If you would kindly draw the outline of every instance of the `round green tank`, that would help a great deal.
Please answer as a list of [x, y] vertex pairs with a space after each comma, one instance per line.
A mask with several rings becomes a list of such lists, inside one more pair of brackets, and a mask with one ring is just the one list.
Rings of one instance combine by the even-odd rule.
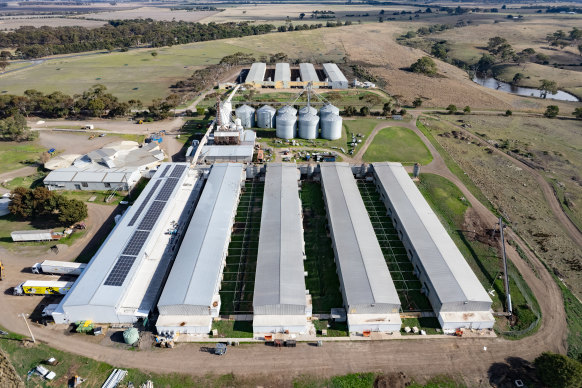
[[132, 345], [136, 343], [139, 339], [139, 333], [137, 329], [135, 328], [129, 328], [123, 332], [123, 337], [126, 344]]

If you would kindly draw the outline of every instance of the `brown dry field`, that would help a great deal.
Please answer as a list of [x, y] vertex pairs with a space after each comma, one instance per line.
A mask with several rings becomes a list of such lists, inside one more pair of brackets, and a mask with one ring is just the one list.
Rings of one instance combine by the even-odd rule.
[[88, 13], [80, 16], [80, 17], [84, 18], [104, 20], [116, 20], [139, 19], [143, 19], [150, 18], [157, 21], [171, 21], [173, 20], [191, 22], [198, 22], [217, 13], [214, 11], [195, 11], [189, 12], [185, 10], [179, 10], [173, 11], [169, 8], [146, 7], [117, 11]]
[[509, 161], [501, 155], [489, 154], [484, 147], [467, 141], [438, 135], [458, 129], [445, 121], [439, 121], [423, 119], [423, 122], [428, 122], [431, 133], [461, 168], [481, 190], [489, 200], [509, 221], [513, 230], [517, 232], [528, 244], [551, 268], [555, 268], [568, 286], [578, 297], [582, 297], [582, 272], [579, 267], [582, 260], [582, 251], [569, 237], [555, 218], [533, 176]]
[[90, 28], [94, 28], [102, 26], [106, 23], [102, 21], [77, 19], [62, 17], [50, 17], [28, 16], [24, 17], [6, 17], [0, 19], [0, 30], [13, 30], [25, 26], [41, 27], [44, 26], [54, 27], [73, 26], [78, 26]]
[[[408, 29], [409, 23], [379, 23], [337, 28], [326, 30], [323, 36], [324, 42], [331, 47], [342, 48], [352, 62], [360, 63], [369, 68], [372, 73], [387, 82], [386, 90], [393, 95], [402, 96], [401, 100], [409, 104], [418, 96], [425, 98], [424, 107], [445, 107], [452, 104], [462, 107], [468, 105], [473, 108], [503, 110], [509, 109], [536, 112], [544, 111], [549, 102], [539, 99], [517, 96], [483, 87], [471, 81], [467, 73], [459, 68], [437, 60], [439, 77], [428, 77], [424, 75], [412, 73], [406, 70], [413, 62], [427, 54], [420, 50], [399, 45], [394, 38]], [[574, 110], [576, 103], [552, 102], [560, 106], [560, 110], [569, 112]]]

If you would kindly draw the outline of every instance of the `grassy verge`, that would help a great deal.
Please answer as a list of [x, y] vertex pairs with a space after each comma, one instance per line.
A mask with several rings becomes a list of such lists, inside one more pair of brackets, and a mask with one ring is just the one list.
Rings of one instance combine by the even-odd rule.
[[313, 313], [317, 314], [321, 313], [326, 314], [330, 313], [331, 308], [338, 308], [343, 306], [343, 302], [339, 287], [339, 283], [331, 240], [327, 235], [327, 219], [321, 186], [314, 182], [303, 182], [300, 194], [302, 203], [306, 259], [304, 263], [304, 267], [308, 274], [306, 278], [306, 287], [311, 294], [313, 306]]
[[439, 323], [437, 318], [433, 317], [423, 317], [419, 318], [406, 318], [402, 319], [402, 327], [401, 331], [403, 335], [419, 335], [412, 332], [406, 333], [403, 328], [406, 327], [416, 327], [420, 330], [425, 330], [427, 335], [434, 334], [442, 334]]
[[44, 148], [30, 142], [24, 143], [4, 142], [0, 142], [0, 172], [6, 172], [18, 169], [27, 165], [33, 164], [37, 162], [41, 153], [46, 150]]
[[412, 131], [406, 128], [400, 127], [389, 127], [381, 130], [374, 138], [372, 142], [362, 158], [366, 162], [392, 161], [407, 164], [412, 164], [416, 162], [425, 165], [432, 161], [432, 157], [427, 147], [417, 135]]
[[464, 172], [434, 137], [431, 133], [429, 128], [423, 124], [423, 122], [419, 119], [416, 124], [419, 129], [427, 138], [436, 149], [444, 160], [445, 163], [451, 172], [458, 177], [473, 195], [494, 214], [499, 215], [498, 211], [469, 177]]
[[[462, 199], [462, 193], [454, 184], [442, 177], [431, 174], [421, 174], [419, 188], [422, 193], [448, 230], [453, 240], [482, 284], [486, 291], [494, 290], [491, 296], [493, 303], [492, 308], [497, 311], [501, 311], [504, 307], [506, 298], [503, 281], [499, 276], [502, 270], [501, 260], [497, 249], [474, 238], [471, 233], [464, 230], [464, 215], [470, 204]], [[526, 335], [530, 335], [537, 331], [540, 321], [536, 319], [540, 309], [536, 299], [519, 272], [512, 263], [508, 261], [508, 267], [510, 278], [510, 291], [515, 314], [517, 318], [516, 322], [511, 327], [505, 327], [504, 318], [499, 319], [496, 326], [498, 332], [512, 339], [521, 338]]]
[[219, 320], [221, 321], [213, 321], [212, 328], [217, 330], [218, 334], [215, 338], [253, 338], [253, 331], [252, 322], [248, 321]]
[[[40, 343], [32, 347], [25, 347], [22, 342], [23, 336], [12, 334], [0, 338], [0, 348], [6, 352], [11, 362], [27, 387], [68, 387], [68, 381], [76, 374], [88, 380], [82, 386], [97, 387], [102, 385], [113, 370], [114, 366], [85, 357], [73, 355], [50, 347]], [[237, 380], [232, 374], [220, 375], [207, 375], [200, 377], [176, 374], [159, 374], [143, 372], [136, 369], [127, 369], [128, 374], [123, 383], [131, 381], [135, 386], [139, 386], [149, 380], [153, 382], [154, 386], [165, 387], [210, 387], [237, 386]], [[52, 357], [56, 358], [60, 363], [55, 366], [47, 366], [48, 369], [55, 372], [57, 376], [52, 382], [41, 381], [39, 376], [34, 376], [27, 381], [26, 376], [27, 372]]]
[[39, 168], [36, 173], [28, 176], [22, 177], [17, 177], [7, 182], [2, 184], [2, 186], [9, 190], [13, 190], [17, 187], [24, 187], [28, 188], [33, 189], [39, 186], [42, 186], [44, 178], [48, 175], [48, 171]]
[[327, 337], [348, 337], [349, 333], [347, 323], [340, 323], [332, 321], [324, 320], [314, 320], [313, 323], [316, 329], [318, 337], [324, 337], [322, 334], [322, 330], [327, 330]]
[[[402, 383], [402, 377], [396, 373], [388, 375], [374, 373], [354, 373], [341, 376], [335, 376], [328, 379], [305, 375], [297, 377], [293, 382], [293, 388], [362, 388], [391, 387], [395, 384], [400, 387]], [[430, 379], [424, 384], [418, 383], [413, 381], [408, 383], [407, 387], [412, 388], [465, 388], [465, 384], [452, 377], [444, 375], [439, 375]]]
[[574, 213], [568, 204], [569, 203], [565, 195], [565, 191], [563, 186], [559, 185], [557, 179], [549, 179], [548, 181], [552, 186], [555, 194], [559, 202], [561, 207], [564, 212], [568, 217], [572, 223], [574, 223], [577, 228], [582, 232], [582, 221], [578, 215], [578, 214]]

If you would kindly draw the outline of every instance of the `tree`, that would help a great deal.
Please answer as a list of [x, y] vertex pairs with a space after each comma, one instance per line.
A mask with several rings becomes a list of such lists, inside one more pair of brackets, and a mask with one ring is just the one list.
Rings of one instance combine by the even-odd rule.
[[0, 71], [4, 72], [3, 71], [11, 64], [8, 61], [4, 60], [0, 60]]
[[581, 119], [582, 119], [582, 107], [577, 107], [573, 113], [572, 113], [576, 118]]
[[518, 72], [514, 76], [512, 82], [515, 85], [519, 85], [520, 81], [522, 80], [524, 76], [523, 74]]
[[538, 88], [541, 92], [541, 94], [542, 98], [546, 98], [548, 93], [552, 94], [556, 94], [558, 90], [557, 82], [549, 80], [543, 79], [539, 82], [541, 82], [540, 87]]
[[347, 106], [345, 109], [345, 115], [348, 116], [355, 116], [357, 113], [357, 109], [353, 106]]
[[506, 110], [505, 114], [506, 116], [510, 116], [512, 115], [512, 111], [508, 109], [509, 110]]
[[305, 16], [305, 13], [300, 13], [299, 18], [301, 20], [303, 20]]
[[487, 47], [488, 51], [491, 51], [495, 49], [499, 46], [503, 44], [507, 44], [507, 40], [504, 38], [497, 36], [494, 37], [489, 39]]
[[476, 68], [477, 71], [481, 73], [487, 73], [495, 63], [495, 58], [491, 55], [487, 54], [483, 54], [482, 56], [477, 63]]
[[384, 19], [383, 17], [379, 17], [379, 21], [378, 19], [379, 23], [383, 23]]
[[75, 199], [68, 199], [62, 196], [61, 197], [57, 206], [58, 216], [58, 220], [64, 226], [69, 226], [79, 222], [85, 219], [88, 215], [87, 207], [85, 203], [79, 200]]
[[469, 114], [471, 113], [471, 109], [470, 106], [465, 106], [463, 110], [463, 111], [465, 114]]
[[156, 57], [158, 56], [158, 52], [154, 51], [152, 53], [151, 51], [151, 56], [155, 58]]
[[369, 116], [370, 114], [370, 109], [366, 106], [362, 106], [364, 107], [361, 107], [360, 111], [360, 115], [363, 116]]
[[539, 376], [543, 384], [550, 388], [577, 388], [582, 386], [582, 363], [560, 354], [556, 354], [549, 352], [544, 352], [534, 360], [537, 375]]
[[13, 56], [12, 55], [10, 51], [9, 51], [4, 50], [0, 51], [0, 58], [5, 59], [9, 59]]
[[382, 113], [385, 117], [386, 116], [390, 114], [392, 107], [392, 103], [390, 102], [386, 102], [385, 104], [384, 102]]
[[25, 117], [19, 113], [15, 113], [15, 114], [0, 121], [0, 137], [6, 140], [19, 141], [29, 140], [32, 136], [27, 125]]
[[559, 107], [555, 105], [550, 105], [548, 106], [547, 106], [544, 116], [548, 118], [553, 118], [557, 116], [559, 112]]
[[433, 76], [437, 74], [437, 69], [436, 64], [432, 58], [426, 56], [419, 59], [413, 64], [410, 67], [411, 71], [429, 76]]
[[457, 108], [456, 105], [452, 104], [451, 104], [445, 109], [447, 110], [449, 114], [453, 114], [457, 112]]
[[547, 63], [549, 61], [550, 57], [547, 55], [542, 53], [538, 53], [537, 55], [536, 53], [536, 60], [540, 63]]
[[412, 104], [414, 108], [417, 108], [421, 106], [423, 102], [422, 98], [418, 97], [416, 97]]

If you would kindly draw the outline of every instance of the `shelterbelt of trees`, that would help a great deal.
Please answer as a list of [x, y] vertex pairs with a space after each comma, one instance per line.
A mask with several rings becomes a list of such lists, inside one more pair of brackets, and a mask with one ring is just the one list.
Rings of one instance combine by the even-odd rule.
[[99, 50], [127, 49], [133, 47], [157, 47], [220, 39], [264, 34], [275, 31], [275, 26], [270, 24], [250, 24], [246, 22], [236, 23], [210, 23], [206, 24], [180, 21], [155, 21], [151, 19], [137, 20], [110, 21], [107, 25], [92, 29], [78, 26], [58, 27], [42, 27], [38, 28], [27, 26], [19, 28], [11, 32], [0, 34], [0, 48], [8, 48], [15, 49], [15, 57], [25, 59], [38, 58], [51, 55], [65, 54]]

